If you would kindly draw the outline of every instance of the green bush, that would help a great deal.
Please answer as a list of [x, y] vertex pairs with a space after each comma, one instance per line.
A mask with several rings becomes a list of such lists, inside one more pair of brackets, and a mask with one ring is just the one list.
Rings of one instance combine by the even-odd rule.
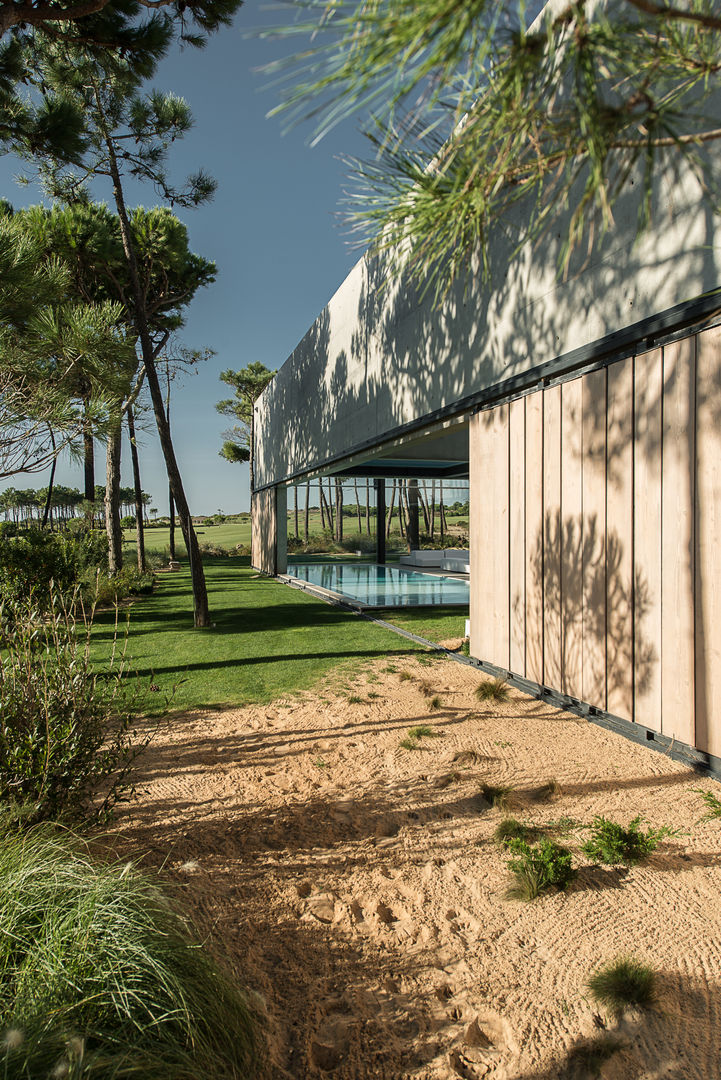
[[104, 864], [93, 858], [77, 838], [44, 825], [1, 838], [0, 847], [0, 1031], [5, 1033], [0, 1055], [0, 1071], [6, 1080], [24, 1080], [60, 1076], [101, 1080], [141, 1077], [145, 1080], [247, 1080], [261, 1075], [262, 1048], [257, 1009], [212, 960], [206, 948], [197, 943], [186, 920], [172, 908], [156, 883], [131, 864]]
[[7, 607], [0, 604], [0, 802], [22, 808], [30, 821], [66, 816], [106, 817], [126, 787], [128, 770], [136, 752], [130, 731], [134, 704], [126, 697], [122, 662], [101, 673], [95, 670], [90, 660], [91, 619], [78, 614], [78, 604], [66, 604], [53, 589], [45, 611], [29, 602], [18, 604], [7, 619]]
[[591, 827], [591, 836], [581, 847], [582, 852], [595, 862], [609, 865], [632, 864], [642, 861], [653, 851], [664, 838], [675, 834], [675, 830], [665, 827], [644, 831], [640, 829], [641, 819], [640, 815], [633, 819], [627, 828], [602, 816], [596, 816]]
[[512, 838], [507, 842], [507, 847], [514, 857], [509, 861], [508, 866], [515, 879], [506, 894], [509, 899], [533, 900], [543, 891], [553, 886], [564, 889], [576, 875], [572, 865], [572, 856], [568, 850], [550, 839], [545, 838], [533, 846], [522, 838]]
[[88, 570], [80, 577], [80, 582], [83, 599], [87, 604], [102, 607], [110, 606], [129, 596], [140, 595], [148, 595], [153, 592], [154, 578], [151, 572], [141, 573], [136, 566], [126, 566], [111, 577], [105, 572]]
[[12, 604], [28, 599], [32, 595], [36, 604], [44, 605], [49, 598], [51, 581], [56, 591], [68, 594], [82, 575], [90, 576], [108, 569], [108, 540], [104, 532], [83, 527], [74, 528], [62, 533], [54, 533], [37, 528], [28, 529], [14, 536], [0, 536], [0, 600]]

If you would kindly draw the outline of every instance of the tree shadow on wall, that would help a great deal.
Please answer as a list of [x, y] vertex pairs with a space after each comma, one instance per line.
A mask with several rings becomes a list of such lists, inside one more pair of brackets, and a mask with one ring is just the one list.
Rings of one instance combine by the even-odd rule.
[[596, 515], [561, 516], [560, 512], [549, 512], [534, 541], [527, 571], [525, 598], [521, 587], [513, 593], [512, 614], [516, 636], [526, 640], [527, 676], [604, 709], [609, 699], [627, 701], [627, 716], [632, 716], [634, 680], [636, 693], [647, 693], [657, 673], [659, 658], [653, 643], [644, 636], [643, 625], [653, 603], [648, 583], [639, 567], [629, 572], [624, 545], [616, 533], [602, 529]]

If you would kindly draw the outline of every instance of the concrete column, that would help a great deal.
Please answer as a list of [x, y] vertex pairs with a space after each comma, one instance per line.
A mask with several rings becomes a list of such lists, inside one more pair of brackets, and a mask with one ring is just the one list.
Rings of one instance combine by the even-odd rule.
[[385, 479], [376, 479], [374, 482], [376, 498], [376, 556], [378, 564], [384, 564], [386, 560], [385, 523], [385, 516], [386, 512], [385, 501]]
[[275, 574], [285, 574], [287, 570], [287, 486], [278, 484], [275, 489], [276, 512], [275, 517], [276, 530], [275, 543]]
[[419, 514], [418, 483], [418, 479], [410, 479], [407, 486], [409, 515], [408, 532], [408, 539], [409, 547], [411, 551], [419, 549], [420, 544], [419, 535]]

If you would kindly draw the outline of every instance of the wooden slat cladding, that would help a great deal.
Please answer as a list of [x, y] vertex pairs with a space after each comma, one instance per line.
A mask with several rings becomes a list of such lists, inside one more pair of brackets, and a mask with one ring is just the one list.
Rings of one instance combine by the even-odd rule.
[[252, 567], [266, 574], [275, 575], [276, 571], [276, 542], [277, 534], [276, 489], [270, 488], [254, 494], [252, 498], [251, 557]]
[[471, 651], [474, 656], [721, 757], [721, 328], [713, 328], [474, 416], [471, 423]]

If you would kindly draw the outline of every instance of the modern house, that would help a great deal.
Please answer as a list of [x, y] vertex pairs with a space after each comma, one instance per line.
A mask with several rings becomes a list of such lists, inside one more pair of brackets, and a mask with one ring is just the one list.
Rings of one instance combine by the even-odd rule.
[[658, 179], [652, 227], [636, 238], [638, 205], [632, 188], [617, 208], [615, 226], [589, 253], [578, 252], [564, 277], [559, 274], [555, 233], [512, 260], [509, 242], [500, 235], [491, 243], [489, 283], [471, 271], [438, 308], [402, 281], [388, 281], [382, 262], [370, 254], [359, 261], [260, 398], [256, 408], [253, 563], [271, 575], [285, 569], [286, 485], [329, 474], [393, 477], [470, 476], [471, 656], [489, 670], [509, 674], [520, 686], [576, 706], [593, 718], [721, 772], [721, 224], [696, 178], [682, 167], [674, 178]]

